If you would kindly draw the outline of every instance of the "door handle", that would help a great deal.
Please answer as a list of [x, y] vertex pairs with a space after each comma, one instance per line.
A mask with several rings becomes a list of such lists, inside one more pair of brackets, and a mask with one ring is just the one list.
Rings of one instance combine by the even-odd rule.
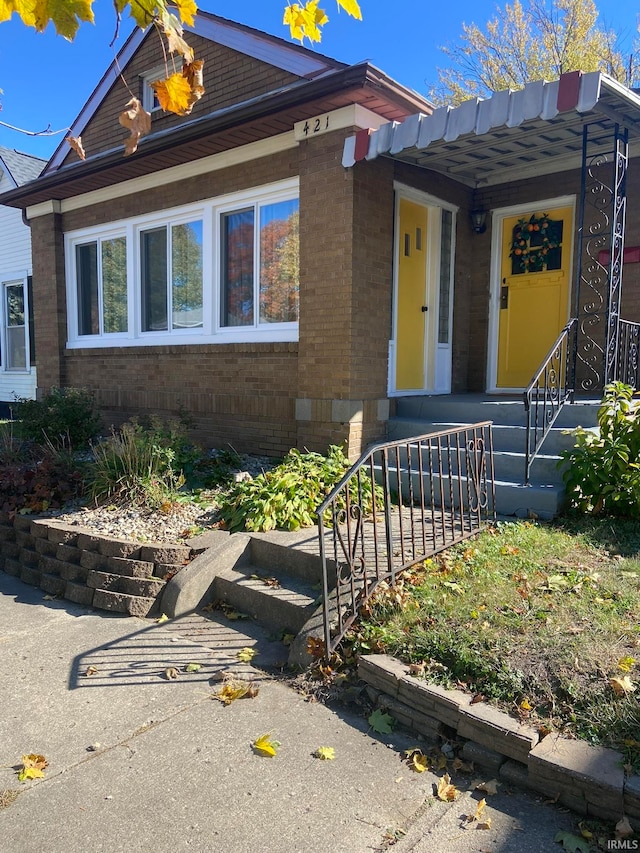
[[508, 309], [508, 298], [509, 290], [508, 286], [502, 286], [500, 294], [500, 309]]
[[421, 308], [421, 310], [424, 314], [425, 313], [428, 311], [428, 306], [423, 305]]

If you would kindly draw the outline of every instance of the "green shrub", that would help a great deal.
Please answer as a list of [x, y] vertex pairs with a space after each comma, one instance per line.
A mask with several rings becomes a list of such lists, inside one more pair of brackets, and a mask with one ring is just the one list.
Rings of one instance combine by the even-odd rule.
[[18, 422], [18, 431], [20, 436], [41, 445], [49, 443], [54, 447], [70, 446], [75, 449], [86, 446], [99, 431], [100, 421], [93, 396], [87, 389], [75, 388], [57, 388], [52, 390], [40, 400], [17, 398], [12, 405], [13, 415]]
[[91, 486], [91, 495], [96, 501], [115, 500], [127, 501], [152, 509], [165, 508], [176, 499], [178, 491], [185, 483], [184, 469], [194, 465], [200, 453], [187, 442], [184, 432], [176, 422], [165, 423], [154, 417], [146, 427], [133, 419], [118, 430], [112, 430], [112, 436], [94, 447], [94, 467]]
[[640, 423], [633, 400], [634, 388], [618, 382], [606, 386], [602, 403], [598, 412], [599, 434], [579, 427], [575, 432], [576, 445], [573, 449], [562, 454], [569, 466], [564, 475], [569, 500], [572, 506], [583, 512], [640, 517]]
[[[317, 453], [303, 453], [293, 448], [279, 466], [250, 480], [237, 483], [220, 499], [221, 516], [228, 530], [266, 531], [277, 528], [291, 530], [312, 526], [317, 522], [316, 510], [336, 483], [340, 480], [350, 465], [341, 448], [335, 445], [329, 447], [327, 457]], [[371, 482], [364, 477], [361, 484], [363, 509], [368, 513], [371, 508]], [[354, 500], [356, 499], [357, 486], [355, 482], [351, 487]]]

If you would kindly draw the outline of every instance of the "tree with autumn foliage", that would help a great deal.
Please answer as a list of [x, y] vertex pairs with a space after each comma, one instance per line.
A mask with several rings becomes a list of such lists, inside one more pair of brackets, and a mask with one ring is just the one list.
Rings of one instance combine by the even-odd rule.
[[[169, 57], [166, 62], [165, 77], [152, 83], [162, 110], [187, 116], [204, 93], [203, 80], [203, 61], [195, 58], [193, 50], [185, 39], [184, 26], [193, 26], [198, 9], [195, 0], [113, 0], [118, 28], [123, 14], [128, 13], [138, 27], [144, 30], [152, 26], [166, 42], [165, 55]], [[72, 41], [82, 23], [94, 23], [93, 0], [0, 0], [0, 22], [7, 21], [15, 14], [27, 25], [41, 32], [52, 22], [58, 34]], [[289, 3], [285, 5], [283, 23], [289, 27], [292, 38], [302, 41], [320, 42], [323, 27], [329, 21], [326, 12], [319, 5], [320, 0], [307, 0], [303, 3]], [[121, 124], [131, 132], [125, 143], [125, 155], [136, 152], [139, 138], [150, 130], [150, 114], [144, 110], [138, 98], [131, 97], [119, 119]], [[338, 7], [357, 19], [362, 19], [358, 0], [335, 0]], [[68, 141], [81, 158], [86, 157], [81, 138], [68, 137]], [[173, 56], [181, 57], [178, 62], [173, 62]]]
[[618, 48], [618, 34], [598, 24], [599, 13], [594, 0], [515, 0], [496, 10], [496, 16], [487, 22], [484, 29], [474, 23], [464, 24], [460, 42], [441, 48], [450, 60], [450, 66], [438, 69], [439, 81], [430, 94], [437, 104], [457, 104], [473, 96], [486, 97], [496, 91], [522, 88], [527, 81], [556, 78], [564, 73], [576, 70], [604, 72], [629, 87], [640, 78], [640, 67], [637, 48], [626, 58]]

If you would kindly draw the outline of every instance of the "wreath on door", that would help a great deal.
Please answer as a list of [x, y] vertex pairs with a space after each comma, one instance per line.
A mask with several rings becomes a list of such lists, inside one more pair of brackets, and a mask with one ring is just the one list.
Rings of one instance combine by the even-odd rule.
[[551, 250], [559, 248], [561, 244], [562, 232], [562, 221], [554, 221], [545, 213], [538, 216], [534, 214], [529, 217], [520, 219], [513, 228], [511, 248], [509, 256], [513, 263], [513, 274], [536, 272], [546, 269], [548, 257]]

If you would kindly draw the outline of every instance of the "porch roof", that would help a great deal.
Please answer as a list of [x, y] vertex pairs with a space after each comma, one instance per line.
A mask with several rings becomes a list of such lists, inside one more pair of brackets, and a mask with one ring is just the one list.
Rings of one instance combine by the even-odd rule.
[[446, 106], [436, 109], [431, 115], [415, 114], [400, 122], [395, 121], [384, 124], [378, 130], [363, 130], [345, 140], [343, 164], [347, 169], [359, 161], [388, 156], [444, 174], [457, 181], [475, 188], [527, 177], [581, 167], [583, 126], [591, 122], [602, 127], [602, 151], [611, 150], [611, 132], [616, 124], [629, 130], [631, 153], [640, 153], [640, 96], [601, 72], [577, 72], [566, 73], [554, 82], [534, 81], [517, 91], [507, 90], [495, 93], [487, 99], [473, 98], [455, 107]]

